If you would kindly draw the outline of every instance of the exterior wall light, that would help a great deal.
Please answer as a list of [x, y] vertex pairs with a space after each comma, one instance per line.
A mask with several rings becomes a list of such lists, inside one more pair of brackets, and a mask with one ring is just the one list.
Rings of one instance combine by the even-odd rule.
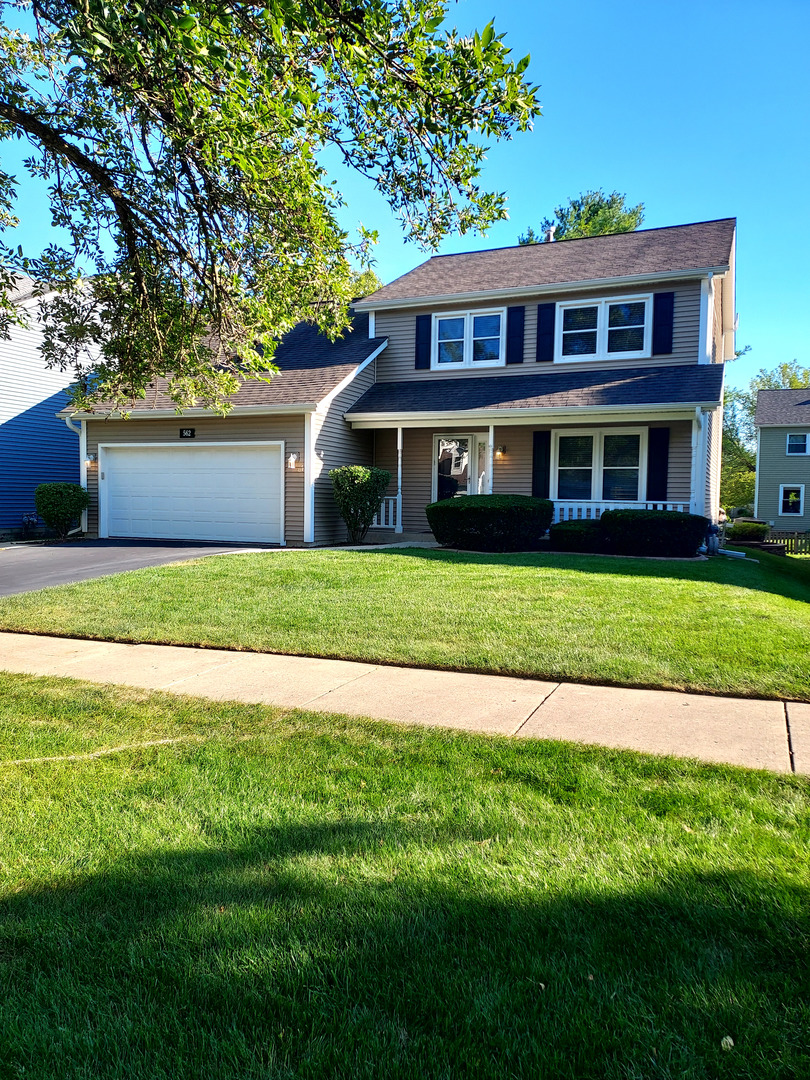
[[287, 467], [293, 470], [296, 468], [296, 464], [299, 458], [299, 453], [290, 453], [287, 458]]
[[499, 458], [506, 456], [507, 448], [505, 445], [499, 445], [496, 450], [496, 456]]

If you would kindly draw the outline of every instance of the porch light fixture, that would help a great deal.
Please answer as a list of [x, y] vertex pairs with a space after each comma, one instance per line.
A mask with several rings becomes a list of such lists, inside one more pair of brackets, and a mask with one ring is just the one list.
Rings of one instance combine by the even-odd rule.
[[496, 456], [499, 458], [506, 456], [507, 448], [505, 445], [499, 445], [496, 450]]
[[299, 454], [295, 453], [289, 453], [287, 460], [287, 467], [293, 470], [296, 468], [296, 464], [299, 458]]

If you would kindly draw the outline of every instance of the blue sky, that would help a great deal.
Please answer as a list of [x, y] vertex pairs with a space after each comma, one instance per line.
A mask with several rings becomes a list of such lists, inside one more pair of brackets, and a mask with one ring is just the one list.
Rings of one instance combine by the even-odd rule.
[[[508, 193], [510, 217], [484, 236], [448, 237], [439, 251], [452, 252], [513, 244], [529, 224], [536, 225], [569, 197], [592, 187], [626, 192], [630, 203], [645, 202], [645, 228], [733, 216], [738, 217], [738, 345], [751, 344], [752, 352], [727, 368], [730, 385], [745, 385], [756, 371], [794, 358], [810, 367], [808, 316], [810, 312], [810, 210], [804, 200], [810, 176], [810, 64], [806, 55], [810, 36], [809, 0], [679, 0], [675, 5], [654, 0], [569, 0], [565, 3], [533, 3], [528, 0], [462, 0], [450, 7], [449, 20], [464, 30], [483, 27], [493, 15], [517, 57], [532, 53], [528, 76], [541, 86], [542, 115], [532, 132], [491, 149], [483, 178], [483, 186]], [[366, 180], [338, 171], [338, 179], [348, 203], [342, 219], [349, 230], [359, 221], [380, 231], [376, 271], [385, 282], [407, 271], [427, 256], [405, 241], [398, 221]], [[43, 191], [27, 184], [18, 207], [21, 224], [13, 241], [34, 246], [47, 242], [48, 213]]]

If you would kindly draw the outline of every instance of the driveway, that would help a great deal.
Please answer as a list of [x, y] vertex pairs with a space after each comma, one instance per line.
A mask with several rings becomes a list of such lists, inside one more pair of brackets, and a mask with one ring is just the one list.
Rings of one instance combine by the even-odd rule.
[[53, 585], [66, 584], [126, 571], [216, 554], [249, 550], [245, 546], [196, 542], [110, 539], [69, 542], [58, 544], [21, 544], [0, 548], [0, 596], [27, 592]]

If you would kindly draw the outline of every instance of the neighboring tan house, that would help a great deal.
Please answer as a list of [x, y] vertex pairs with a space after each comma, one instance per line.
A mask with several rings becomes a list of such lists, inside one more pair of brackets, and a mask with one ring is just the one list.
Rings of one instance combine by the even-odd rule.
[[607, 507], [649, 507], [688, 510], [714, 518], [718, 514], [723, 361], [734, 356], [734, 221], [726, 220], [583, 239], [435, 257], [356, 304], [353, 331], [334, 345], [305, 325], [287, 335], [276, 354], [281, 373], [270, 382], [248, 381], [233, 399], [233, 410], [226, 419], [198, 409], [177, 416], [170, 401], [158, 392], [137, 403], [126, 421], [79, 413], [87, 484], [91, 495], [90, 530], [102, 536], [147, 536], [296, 544], [328, 543], [346, 536], [332, 501], [328, 470], [342, 464], [379, 464], [393, 475], [375, 525], [399, 531], [427, 530], [424, 508], [432, 500], [466, 493], [513, 492], [552, 498], [558, 518], [596, 517]]
[[29, 320], [26, 326], [11, 326], [9, 338], [0, 338], [0, 453], [0, 532], [16, 531], [21, 528], [23, 515], [35, 513], [34, 490], [41, 483], [58, 481], [78, 483], [80, 476], [77, 454], [78, 438], [55, 415], [68, 404], [65, 389], [71, 380], [63, 371], [46, 367], [39, 350], [43, 336], [36, 319], [39, 300], [34, 294], [34, 281], [20, 276], [11, 295], [12, 301], [27, 313]]
[[810, 406], [810, 388], [796, 389], [762, 390], [758, 392], [755, 419], [757, 438], [755, 517], [769, 522], [774, 529], [803, 532], [810, 529]]

